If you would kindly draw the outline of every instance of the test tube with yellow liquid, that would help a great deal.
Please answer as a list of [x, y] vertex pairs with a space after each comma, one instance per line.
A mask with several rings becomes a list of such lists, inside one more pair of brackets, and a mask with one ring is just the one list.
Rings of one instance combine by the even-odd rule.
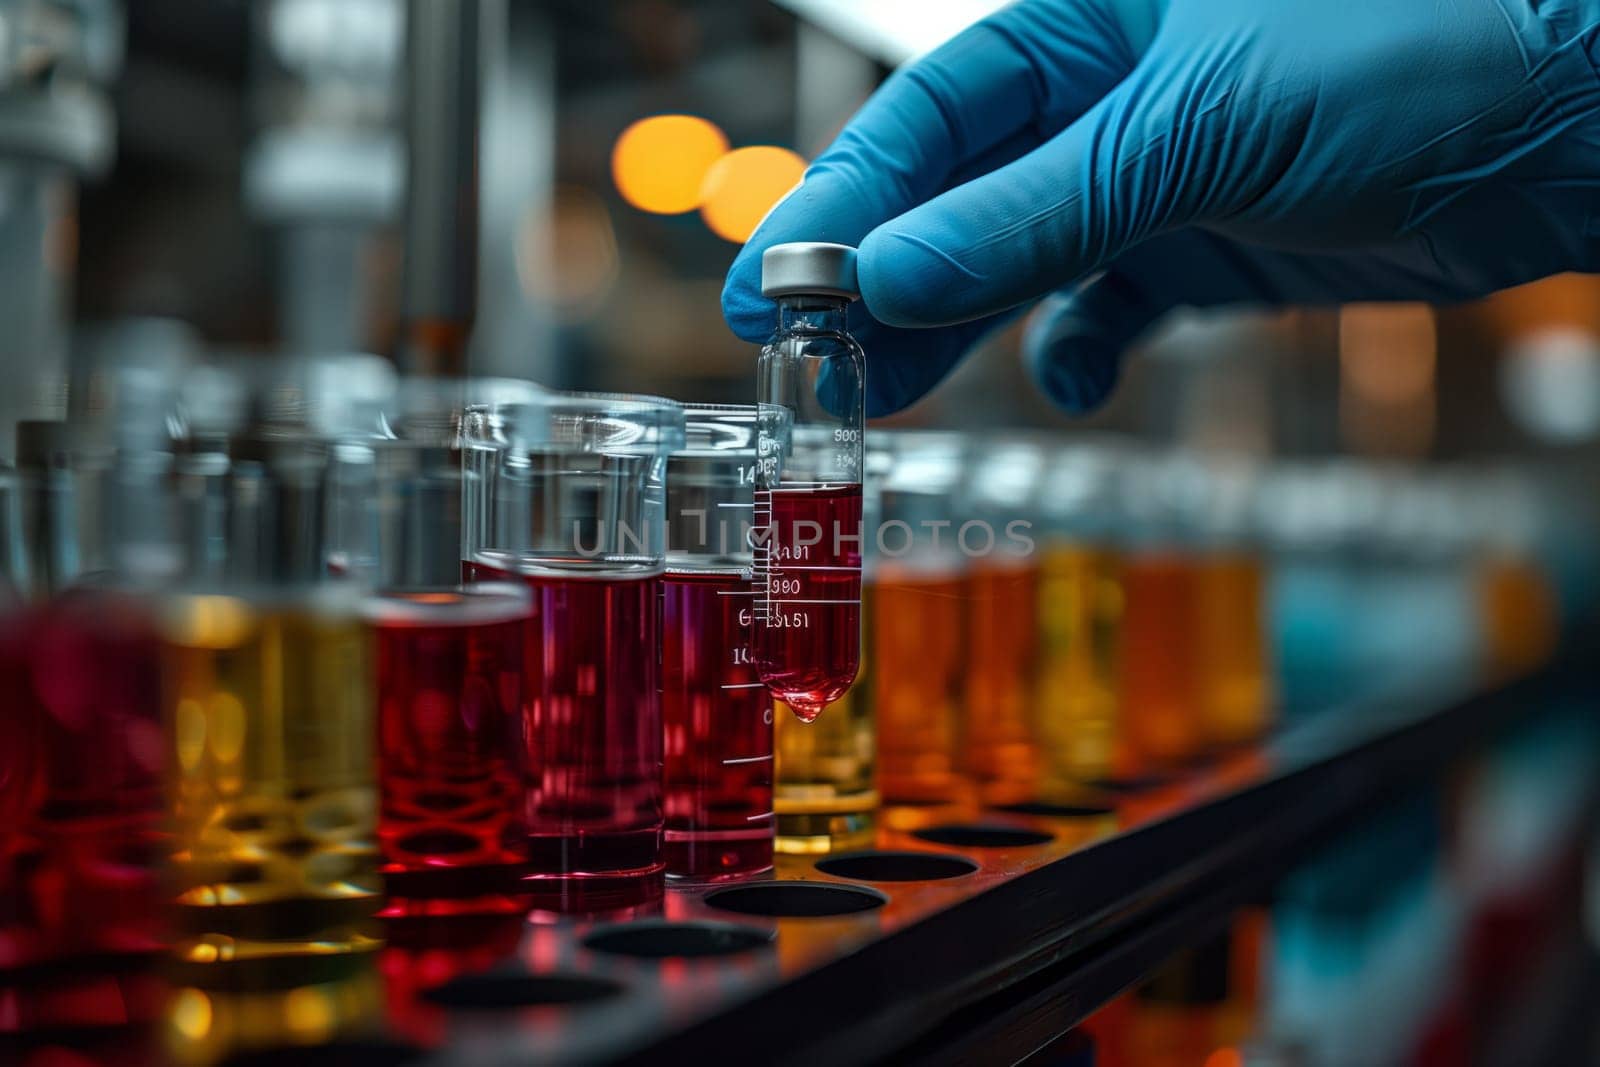
[[1116, 496], [1117, 450], [1108, 442], [1079, 442], [1055, 450], [1039, 489], [1041, 557], [1038, 598], [1038, 640], [1035, 715], [1041, 754], [1040, 797], [1067, 804], [1081, 797], [1086, 787], [1112, 777], [1115, 749], [1124, 598], [1121, 557], [1116, 544]]
[[857, 678], [850, 689], [809, 724], [801, 720], [780, 700], [774, 700], [776, 852], [783, 854], [814, 855], [873, 844], [879, 804], [876, 780], [876, 744], [870, 642], [876, 620], [876, 587], [869, 573], [864, 576], [862, 594], [863, 653]]
[[163, 612], [163, 680], [169, 725], [174, 850], [169, 866], [176, 924], [174, 978], [194, 995], [174, 998], [174, 1009], [243, 988], [339, 983], [367, 973], [380, 943], [375, 917], [382, 896], [375, 830], [376, 806], [370, 640], [360, 614], [362, 590], [340, 575], [375, 529], [353, 488], [371, 479], [371, 449], [339, 435], [367, 409], [360, 403], [392, 378], [383, 365], [353, 358], [290, 364], [248, 394], [239, 423], [177, 455], [176, 506], [188, 550]]

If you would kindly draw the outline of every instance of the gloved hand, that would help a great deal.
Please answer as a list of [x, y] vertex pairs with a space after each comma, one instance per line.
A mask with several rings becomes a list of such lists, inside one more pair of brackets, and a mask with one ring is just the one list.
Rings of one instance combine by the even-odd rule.
[[1465, 299], [1563, 270], [1600, 269], [1600, 0], [1020, 0], [890, 78], [754, 234], [730, 270], [723, 298], [726, 319], [739, 336], [757, 342], [769, 335], [774, 311], [759, 294], [760, 254], [774, 242], [820, 240], [858, 245], [862, 302], [850, 320], [868, 355], [868, 414], [898, 411], [932, 388], [979, 337], [1052, 292], [1025, 336], [1025, 355], [1040, 387], [1067, 410], [1098, 405], [1114, 386], [1124, 346], [1175, 305]]

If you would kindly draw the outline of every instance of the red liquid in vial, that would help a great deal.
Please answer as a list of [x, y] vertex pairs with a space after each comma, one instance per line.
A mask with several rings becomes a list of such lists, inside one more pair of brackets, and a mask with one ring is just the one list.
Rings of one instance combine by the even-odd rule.
[[776, 488], [756, 491], [755, 527], [768, 529], [765, 537], [757, 537], [755, 570], [757, 585], [756, 659], [761, 680], [805, 722], [813, 721], [825, 706], [843, 695], [854, 681], [859, 667], [860, 633], [862, 487], [858, 484]]
[[522, 580], [532, 592], [535, 633], [529, 643], [526, 663], [529, 691], [516, 747], [522, 778], [518, 816], [523, 825], [530, 869], [527, 888], [542, 895], [549, 889], [553, 908], [578, 910], [626, 902], [633, 893], [659, 891], [662, 864], [662, 735], [660, 705], [660, 577], [587, 577], [519, 572], [517, 560], [489, 554], [466, 567], [470, 579]]
[[157, 859], [164, 849], [163, 752], [158, 645], [151, 622], [137, 604], [111, 594], [73, 592], [42, 609], [20, 612], [0, 622], [0, 1006], [0, 1036], [29, 1025], [76, 1026], [126, 1025], [151, 1018], [160, 1006], [151, 965], [163, 945], [162, 902], [156, 877]]
[[758, 678], [751, 656], [753, 589], [750, 579], [737, 572], [668, 572], [663, 585], [663, 713], [666, 775], [664, 848], [668, 873], [703, 880], [769, 870], [773, 864], [773, 733], [771, 696]]
[[372, 614], [375, 634], [381, 799], [379, 834], [391, 914], [521, 910], [522, 905], [510, 895], [525, 863], [525, 840], [515, 816], [518, 776], [512, 764], [525, 694], [524, 662], [531, 629], [528, 602], [513, 589], [500, 593], [481, 587], [465, 592], [449, 590], [388, 593], [377, 602]]

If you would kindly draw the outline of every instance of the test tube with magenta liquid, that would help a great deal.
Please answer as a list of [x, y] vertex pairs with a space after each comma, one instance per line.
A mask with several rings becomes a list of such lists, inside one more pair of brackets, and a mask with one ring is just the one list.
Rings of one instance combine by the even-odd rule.
[[756, 658], [760, 679], [803, 720], [810, 721], [851, 687], [860, 663], [864, 358], [846, 327], [846, 308], [858, 296], [854, 248], [817, 242], [776, 245], [763, 254], [762, 293], [778, 302], [778, 323], [759, 358], [757, 391], [760, 413], [760, 437], [755, 500]]
[[773, 703], [756, 673], [751, 646], [754, 604], [749, 538], [757, 451], [756, 407], [700, 405], [686, 408], [686, 447], [672, 456], [667, 472], [667, 567], [663, 584], [663, 717], [665, 733], [665, 851], [668, 875], [693, 881], [727, 879], [771, 869], [773, 862]]
[[540, 398], [473, 405], [468, 415], [464, 464], [466, 573], [472, 580], [519, 581], [531, 591], [535, 630], [526, 661], [529, 690], [518, 735], [519, 809], [530, 867], [523, 884], [538, 911], [591, 914], [634, 907], [660, 896], [663, 878], [662, 835], [661, 604], [667, 459], [684, 444], [682, 407], [668, 400], [617, 395], [552, 393]]

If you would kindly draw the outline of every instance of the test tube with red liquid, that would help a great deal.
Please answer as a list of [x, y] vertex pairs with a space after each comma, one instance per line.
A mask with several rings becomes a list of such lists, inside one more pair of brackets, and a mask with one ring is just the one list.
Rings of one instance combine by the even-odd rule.
[[470, 579], [520, 582], [531, 592], [534, 626], [526, 660], [529, 693], [522, 712], [515, 758], [521, 777], [516, 797], [529, 868], [523, 884], [537, 910], [592, 913], [631, 907], [660, 894], [662, 883], [662, 732], [660, 677], [666, 463], [683, 442], [683, 409], [670, 401], [616, 395], [551, 393], [538, 399], [480, 404], [470, 414], [465, 454], [465, 571]]
[[668, 875], [696, 882], [732, 878], [771, 869], [773, 862], [773, 701], [756, 672], [752, 645], [755, 602], [750, 541], [758, 434], [756, 407], [700, 405], [686, 408], [686, 446], [670, 460], [667, 479], [667, 567], [663, 582], [663, 718], [665, 737], [665, 851]]
[[862, 548], [862, 479], [864, 436], [864, 356], [846, 328], [846, 308], [857, 296], [854, 249], [836, 244], [794, 243], [770, 247], [763, 256], [763, 294], [777, 301], [778, 323], [758, 362], [759, 440], [754, 502], [755, 656], [760, 679], [804, 721], [811, 721], [853, 684], [860, 664]]
[[0, 472], [0, 870], [0, 999], [9, 1009], [0, 1020], [0, 1045], [43, 1020], [62, 1028], [126, 1026], [148, 1022], [160, 1008], [161, 992], [154, 967], [166, 933], [156, 865], [164, 848], [164, 754], [157, 638], [153, 612], [113, 550], [127, 531], [128, 500], [147, 488], [138, 477], [151, 471], [117, 450], [109, 426], [76, 421], [22, 423], [16, 472]]
[[543, 391], [530, 384], [497, 381], [473, 383], [421, 379], [402, 382], [373, 442], [372, 523], [361, 523], [363, 485], [352, 485], [342, 515], [370, 538], [352, 538], [343, 548], [347, 562], [371, 561], [376, 589], [365, 614], [374, 634], [375, 688], [380, 787], [379, 836], [388, 901], [385, 917], [518, 913], [526, 907], [517, 892], [527, 859], [526, 838], [518, 814], [517, 741], [526, 694], [526, 659], [532, 632], [532, 598], [521, 582], [461, 582], [462, 422], [471, 395], [531, 396]]
[[524, 845], [514, 816], [517, 778], [511, 762], [524, 692], [524, 668], [530, 601], [525, 589], [504, 583], [473, 583], [456, 587], [389, 588], [373, 599], [366, 614], [375, 634], [376, 687], [381, 795], [379, 833], [390, 914], [448, 914], [521, 910], [514, 893], [524, 859]]

